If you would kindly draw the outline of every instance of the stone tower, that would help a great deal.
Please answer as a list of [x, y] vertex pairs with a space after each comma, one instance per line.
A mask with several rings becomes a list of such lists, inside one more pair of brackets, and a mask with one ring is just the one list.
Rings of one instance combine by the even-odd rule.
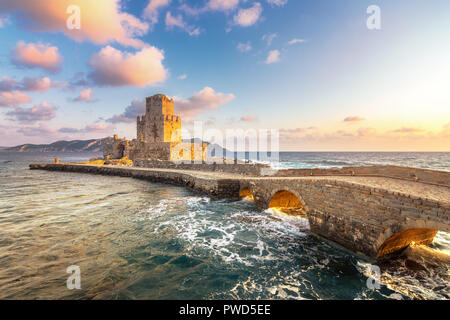
[[161, 93], [147, 98], [145, 114], [137, 117], [137, 138], [130, 141], [125, 139], [119, 139], [116, 134], [113, 141], [104, 145], [104, 158], [109, 160], [120, 159], [126, 157], [131, 160], [187, 161], [206, 161], [207, 157], [207, 143], [202, 143], [182, 142], [181, 127], [181, 118], [173, 114], [174, 110], [174, 101]]
[[146, 98], [146, 111], [145, 115], [137, 117], [137, 140], [143, 142], [151, 142], [155, 143], [162, 142], [181, 142], [181, 118], [173, 114], [174, 106], [173, 99], [169, 99], [167, 96], [160, 94], [159, 94]]

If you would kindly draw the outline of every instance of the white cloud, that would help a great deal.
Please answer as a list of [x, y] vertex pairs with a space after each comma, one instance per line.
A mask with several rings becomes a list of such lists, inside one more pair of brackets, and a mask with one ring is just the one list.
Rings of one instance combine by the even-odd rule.
[[134, 54], [118, 50], [109, 46], [107, 46], [98, 53], [93, 55], [90, 60], [90, 64], [93, 70], [89, 77], [98, 85], [121, 86], [139, 86], [143, 87], [165, 81], [168, 73], [162, 63], [164, 56], [162, 51], [154, 47], [146, 47]]
[[275, 38], [278, 36], [277, 33], [270, 33], [263, 35], [262, 40], [265, 41], [266, 41], [267, 45], [270, 46]]
[[185, 31], [186, 32], [191, 36], [198, 36], [200, 33], [200, 29], [193, 26], [188, 25], [183, 19], [182, 15], [181, 14], [177, 16], [173, 16], [169, 10], [166, 15], [166, 21], [165, 19], [166, 26], [170, 29], [174, 27], [178, 27]]
[[259, 2], [255, 2], [252, 7], [251, 7], [247, 9], [240, 9], [234, 17], [234, 23], [243, 27], [248, 27], [255, 24], [260, 18], [263, 10], [261, 5]]
[[187, 75], [185, 74], [183, 74], [177, 77], [179, 78], [177, 79], [181, 80], [185, 80], [187, 77]]
[[0, 16], [0, 28], [2, 28], [6, 26], [9, 22], [9, 17], [7, 16]]
[[211, 11], [222, 11], [226, 12], [234, 10], [238, 7], [239, 0], [208, 0], [204, 6], [196, 7], [192, 7], [185, 3], [184, 3], [178, 8], [188, 15], [197, 16], [204, 13]]
[[267, 0], [268, 3], [272, 6], [285, 6], [283, 5], [287, 4], [288, 0]]
[[170, 1], [171, 0], [149, 0], [149, 2], [147, 6], [144, 10], [143, 16], [150, 21], [152, 27], [158, 22], [159, 10], [164, 7], [169, 5]]
[[238, 6], [239, 2], [239, 0], [209, 0], [208, 4], [207, 2], [207, 7], [213, 10], [225, 11], [234, 9]]
[[293, 45], [298, 43], [302, 43], [306, 41], [303, 39], [302, 39], [295, 38], [291, 40], [287, 43], [290, 45]]
[[280, 61], [280, 51], [278, 50], [274, 50], [270, 51], [267, 58], [265, 63], [268, 64], [270, 64], [275, 63]]
[[252, 47], [250, 43], [248, 42], [246, 43], [238, 43], [237, 48], [239, 51], [244, 52], [248, 52], [252, 50]]
[[176, 112], [183, 116], [189, 117], [194, 116], [209, 110], [213, 110], [217, 109], [222, 105], [234, 99], [236, 97], [232, 94], [226, 94], [215, 92], [215, 90], [209, 87], [205, 87], [199, 92], [194, 93], [191, 97], [187, 99], [182, 99], [174, 96], [174, 103]]

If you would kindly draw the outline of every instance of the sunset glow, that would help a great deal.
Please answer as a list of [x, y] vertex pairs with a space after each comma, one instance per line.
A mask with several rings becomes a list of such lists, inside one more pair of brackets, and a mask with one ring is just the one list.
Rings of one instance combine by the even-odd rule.
[[[450, 151], [450, 42], [449, 1], [434, 1], [432, 6], [422, 1], [401, 1], [381, 3], [381, 30], [370, 30], [366, 24], [369, 1], [325, 1], [322, 6], [315, 6], [307, 1], [128, 1], [48, 0], [44, 6], [35, 1], [3, 0], [0, 4], [0, 64], [0, 121], [1, 147], [27, 143], [47, 143], [59, 140], [100, 138], [114, 134], [135, 138], [134, 121], [144, 106], [142, 97], [163, 93], [174, 98], [176, 113], [183, 117], [184, 127], [189, 129], [195, 120], [203, 121], [204, 126], [225, 130], [229, 128], [280, 129], [280, 151]], [[71, 5], [79, 6], [81, 16], [79, 29], [67, 27], [77, 21], [67, 9]]]

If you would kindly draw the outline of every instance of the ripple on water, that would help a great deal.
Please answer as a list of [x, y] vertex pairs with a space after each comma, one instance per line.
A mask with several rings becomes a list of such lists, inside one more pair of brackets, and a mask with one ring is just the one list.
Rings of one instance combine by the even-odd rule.
[[[198, 299], [209, 298], [232, 299], [374, 299], [443, 298], [447, 292], [441, 287], [449, 282], [440, 274], [430, 267], [428, 273], [403, 273], [388, 267], [384, 268], [382, 279], [386, 279], [380, 290], [373, 291], [367, 288], [366, 261], [311, 234], [307, 220], [280, 215], [270, 210], [259, 212], [250, 201], [213, 200], [181, 188], [120, 177], [106, 177], [68, 173], [52, 173], [27, 170], [28, 161], [18, 161], [14, 163], [0, 164], [0, 169], [8, 165], [8, 170], [1, 170], [0, 191], [0, 298], [151, 299]], [[82, 290], [74, 292], [66, 289], [66, 268], [70, 265], [80, 265], [82, 276]], [[447, 235], [439, 233], [433, 246], [437, 250], [448, 250], [450, 243]]]

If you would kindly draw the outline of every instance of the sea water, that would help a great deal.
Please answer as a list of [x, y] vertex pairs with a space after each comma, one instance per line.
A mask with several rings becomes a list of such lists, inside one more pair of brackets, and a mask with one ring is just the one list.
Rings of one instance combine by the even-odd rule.
[[[251, 201], [216, 200], [180, 187], [121, 177], [29, 170], [29, 163], [50, 162], [56, 157], [64, 161], [78, 161], [93, 158], [95, 154], [45, 153], [4, 153], [0, 154], [0, 299], [321, 299], [448, 299], [450, 295], [448, 284], [450, 265], [411, 264], [408, 259], [400, 259], [380, 266], [382, 274], [379, 289], [368, 286], [369, 268], [377, 264], [311, 234], [307, 219], [283, 216], [269, 210], [263, 211], [257, 210]], [[289, 153], [281, 155], [281, 167], [326, 167], [388, 163], [444, 170], [450, 170], [450, 153], [423, 154], [419, 153], [398, 154], [372, 153]], [[69, 266], [80, 267], [81, 290], [69, 290], [66, 284]], [[449, 254], [450, 235], [439, 232], [433, 244], [433, 249]]]

